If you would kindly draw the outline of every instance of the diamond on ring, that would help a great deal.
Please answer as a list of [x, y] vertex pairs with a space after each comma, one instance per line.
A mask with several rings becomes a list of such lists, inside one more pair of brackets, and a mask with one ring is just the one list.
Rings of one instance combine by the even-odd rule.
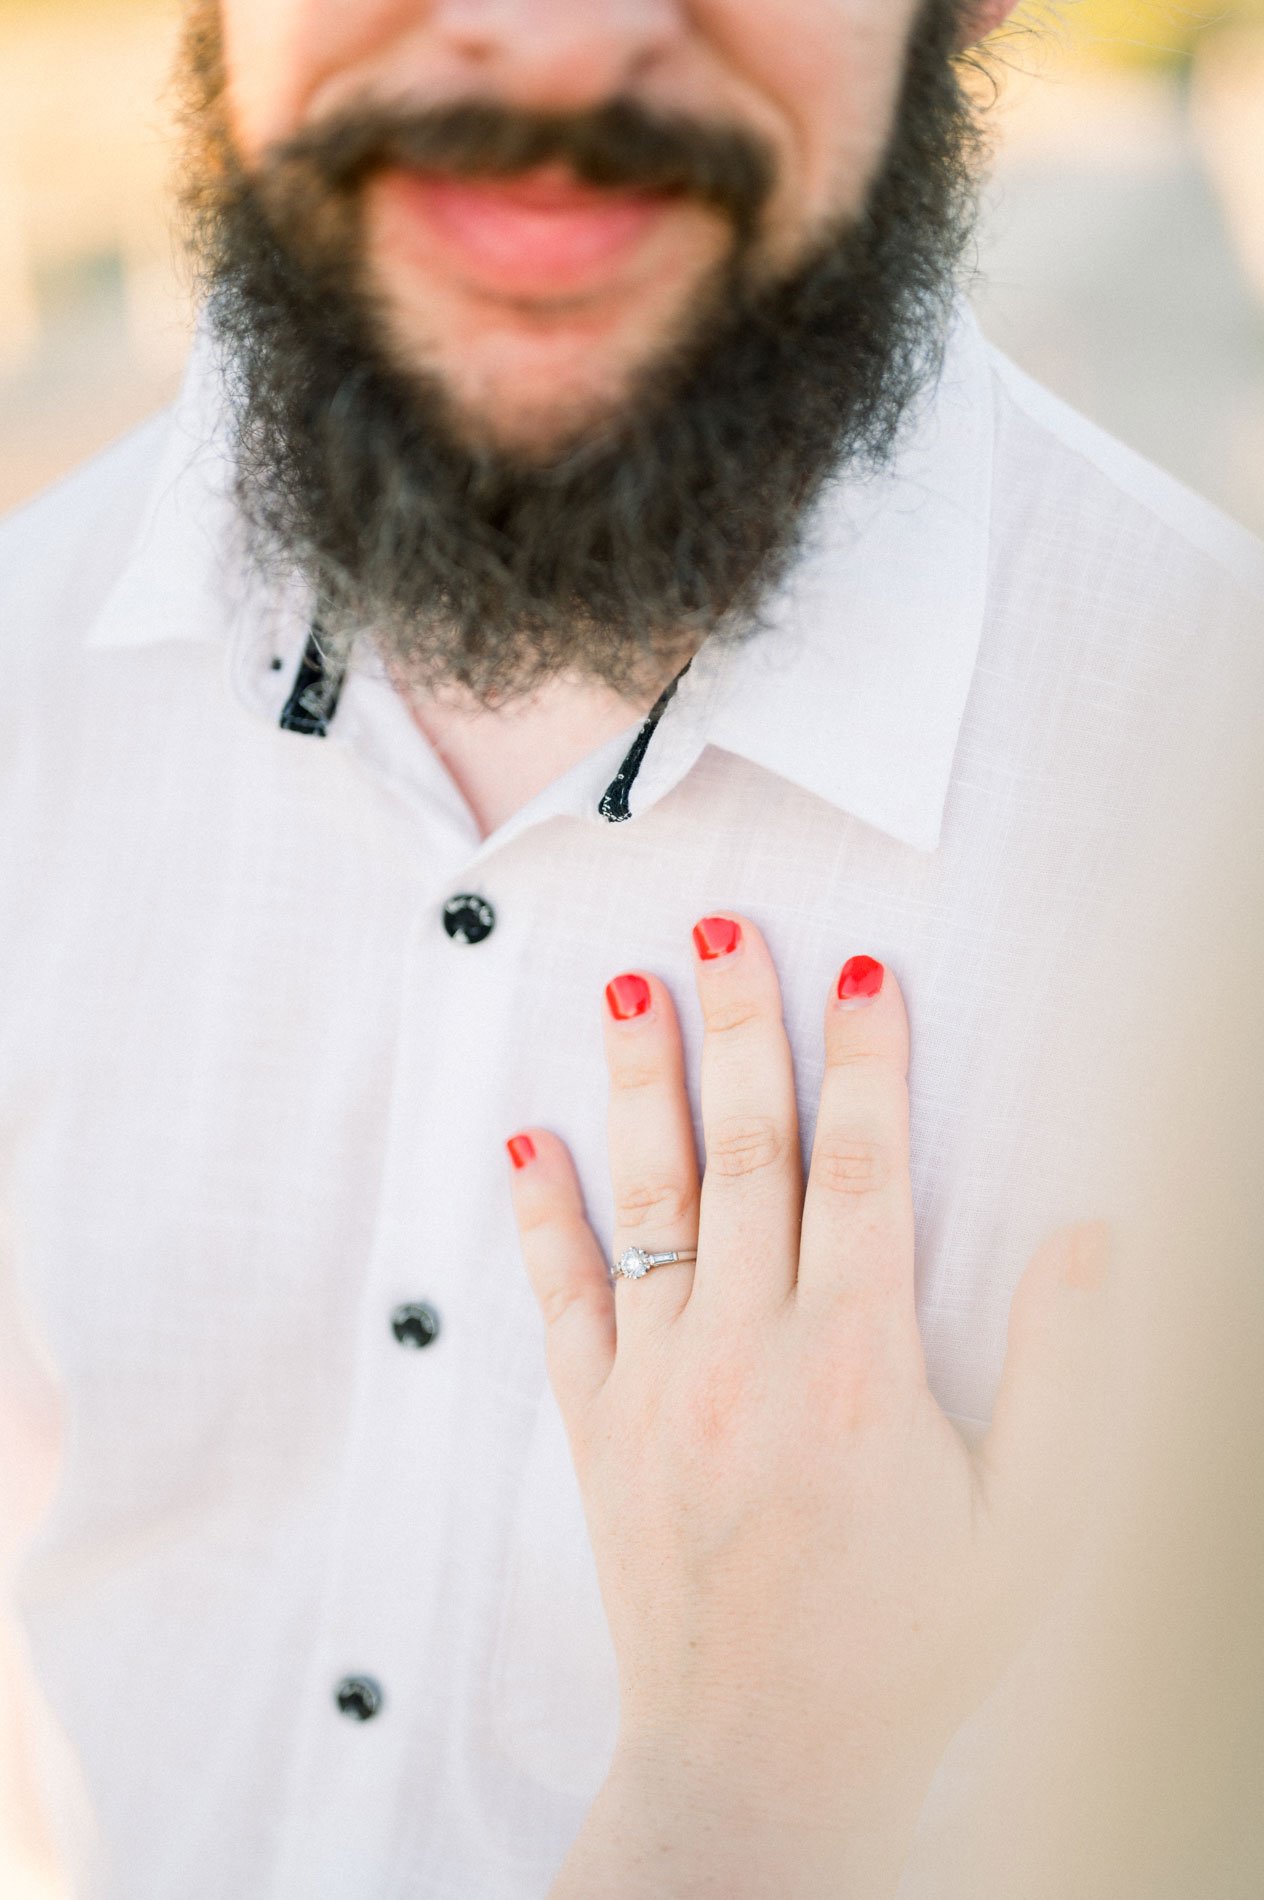
[[613, 1270], [614, 1276], [636, 1280], [642, 1278], [653, 1268], [663, 1264], [690, 1263], [697, 1261], [696, 1249], [678, 1249], [652, 1253], [640, 1248], [633, 1247], [624, 1250], [615, 1263]]

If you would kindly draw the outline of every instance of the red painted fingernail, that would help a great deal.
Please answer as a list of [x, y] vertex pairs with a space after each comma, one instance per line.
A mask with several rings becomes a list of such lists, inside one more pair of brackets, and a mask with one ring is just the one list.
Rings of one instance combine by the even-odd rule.
[[879, 994], [883, 986], [885, 971], [883, 964], [870, 957], [862, 955], [852, 957], [844, 964], [838, 980], [837, 993], [839, 1000], [857, 1006], [867, 1003]]
[[515, 1170], [525, 1168], [536, 1156], [536, 1150], [530, 1137], [526, 1135], [517, 1135], [509, 1140], [506, 1145]]
[[611, 1014], [616, 1020], [623, 1021], [644, 1015], [650, 1008], [652, 999], [650, 987], [643, 977], [631, 973], [618, 976], [607, 985], [605, 993], [607, 1004]]
[[728, 955], [736, 950], [741, 941], [742, 935], [740, 925], [731, 919], [718, 916], [702, 918], [693, 928], [693, 938], [698, 955], [703, 960], [715, 960]]

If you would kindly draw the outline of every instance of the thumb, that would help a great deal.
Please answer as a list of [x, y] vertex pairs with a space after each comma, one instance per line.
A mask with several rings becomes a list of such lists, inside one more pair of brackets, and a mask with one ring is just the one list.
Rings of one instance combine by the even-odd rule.
[[1050, 1570], [1067, 1551], [1084, 1514], [1089, 1481], [1102, 1452], [1101, 1423], [1108, 1336], [1108, 1311], [1112, 1234], [1106, 1222], [1089, 1222], [1062, 1229], [1045, 1241], [1030, 1262], [1015, 1293], [1010, 1312], [1007, 1353], [992, 1426], [979, 1451], [980, 1480], [1000, 1526], [1029, 1545], [1031, 1560], [1043, 1571]]

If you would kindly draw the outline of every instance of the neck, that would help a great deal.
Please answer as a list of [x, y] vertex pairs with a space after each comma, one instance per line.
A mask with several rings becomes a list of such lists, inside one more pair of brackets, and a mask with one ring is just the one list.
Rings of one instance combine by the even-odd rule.
[[595, 683], [559, 679], [546, 684], [529, 697], [497, 710], [481, 707], [458, 688], [427, 695], [399, 688], [414, 722], [437, 753], [471, 811], [482, 839], [488, 836], [545, 787], [614, 736], [645, 717], [663, 688], [652, 685], [630, 698]]

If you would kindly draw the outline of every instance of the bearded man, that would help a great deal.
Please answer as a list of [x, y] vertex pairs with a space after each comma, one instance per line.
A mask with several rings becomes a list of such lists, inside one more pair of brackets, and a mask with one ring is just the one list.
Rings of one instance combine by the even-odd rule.
[[[603, 1784], [619, 1732], [619, 1685], [580, 1494], [515, 1233], [502, 1142], [529, 1125], [566, 1139], [597, 1235], [675, 1247], [683, 1201], [635, 1155], [615, 1198], [605, 1170], [600, 994], [614, 1022], [653, 1021], [736, 950], [776, 963], [803, 1138], [828, 1071], [815, 999], [867, 1003], [902, 1074], [895, 971], [911, 1014], [911, 1190], [921, 1347], [934, 1399], [965, 1436], [990, 1420], [1017, 1273], [1048, 1228], [1108, 1206], [1101, 1107], [1116, 1055], [1136, 1045], [1125, 973], [1203, 850], [1254, 734], [1264, 564], [1252, 539], [1048, 397], [986, 346], [956, 294], [981, 159], [960, 57], [1010, 9], [990, 0], [194, 0], [183, 37], [184, 211], [203, 292], [200, 328], [180, 401], [6, 526], [2, 540], [0, 1175], [7, 1391], [26, 1460], [8, 1517], [15, 1603], [40, 1690], [48, 1803], [85, 1893], [137, 1900], [542, 1897]], [[610, 1871], [567, 1892], [834, 1893], [787, 1840], [745, 1887]], [[799, 1150], [755, 1093], [707, 1151], [754, 1188]], [[849, 1208], [888, 1183], [877, 1147], [854, 1128], [831, 1157]], [[699, 1126], [700, 1032], [682, 1001], [679, 1077]], [[733, 1682], [734, 1746], [762, 1747], [761, 1698]], [[754, 1320], [731, 1331], [743, 1391], [762, 1383]], [[734, 1229], [731, 1287], [762, 1257], [757, 1223]], [[623, 1274], [620, 1303], [671, 1285], [680, 1265]], [[722, 1438], [733, 1397], [711, 1382], [707, 1442]], [[712, 1040], [773, 1008], [713, 1009]], [[514, 1145], [514, 1179], [541, 1158], [539, 1134]]]

